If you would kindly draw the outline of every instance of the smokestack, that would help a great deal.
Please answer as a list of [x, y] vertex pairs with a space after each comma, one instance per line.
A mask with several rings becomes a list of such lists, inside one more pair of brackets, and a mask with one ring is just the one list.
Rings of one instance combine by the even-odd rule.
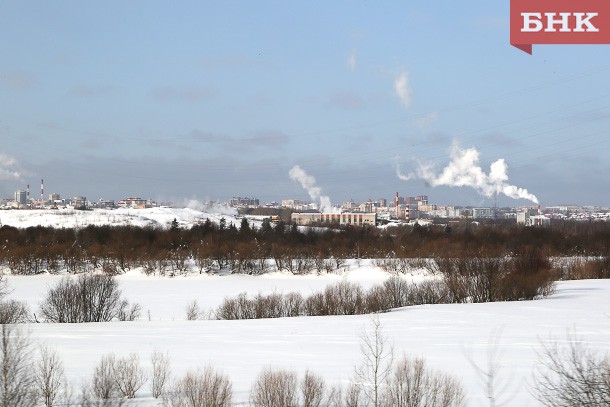
[[538, 205], [538, 226], [541, 226], [542, 221], [541, 220], [541, 207], [542, 206]]
[[27, 184], [26, 195], [26, 202], [28, 202], [29, 204], [30, 198], [30, 186], [31, 185]]
[[41, 206], [44, 206], [44, 179], [41, 179]]
[[410, 222], [410, 213], [409, 204], [406, 204], [405, 214], [405, 218], [406, 222]]

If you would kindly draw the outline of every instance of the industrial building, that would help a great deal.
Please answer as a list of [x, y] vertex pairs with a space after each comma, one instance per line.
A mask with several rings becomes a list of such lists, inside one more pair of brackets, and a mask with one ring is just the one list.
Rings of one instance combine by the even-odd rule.
[[517, 213], [517, 224], [522, 224], [526, 226], [550, 226], [550, 218], [544, 216], [541, 212], [539, 206], [538, 209], [530, 209], [523, 211]]
[[298, 225], [323, 224], [329, 224], [350, 225], [361, 226], [368, 225], [375, 226], [377, 222], [377, 213], [330, 213], [308, 212], [306, 213], [292, 213], [291, 218], [292, 222]]

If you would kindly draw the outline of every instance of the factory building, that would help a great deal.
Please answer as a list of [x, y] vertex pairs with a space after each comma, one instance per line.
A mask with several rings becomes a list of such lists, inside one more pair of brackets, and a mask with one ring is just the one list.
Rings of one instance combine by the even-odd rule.
[[517, 224], [522, 224], [526, 226], [550, 226], [550, 219], [541, 214], [540, 205], [537, 210], [535, 209], [530, 209], [517, 213]]
[[313, 213], [292, 213], [291, 218], [292, 222], [298, 225], [321, 224], [331, 224], [350, 225], [361, 226], [368, 225], [375, 226], [377, 222], [377, 213], [336, 213], [331, 214], [327, 213], [311, 212]]

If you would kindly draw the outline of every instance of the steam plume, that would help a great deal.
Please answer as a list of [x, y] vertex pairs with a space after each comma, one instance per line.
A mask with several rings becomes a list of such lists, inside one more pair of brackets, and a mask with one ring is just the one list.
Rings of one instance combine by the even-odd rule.
[[316, 186], [316, 181], [314, 177], [307, 174], [300, 166], [296, 165], [289, 171], [289, 175], [292, 180], [298, 181], [301, 185], [308, 193], [311, 199], [317, 202], [319, 201], [319, 210], [322, 212], [332, 212], [333, 208], [329, 197], [321, 194], [322, 192], [321, 188]]
[[0, 180], [18, 180], [22, 178], [23, 174], [19, 171], [15, 169], [17, 162], [14, 158], [3, 153], [0, 153]]
[[484, 173], [479, 164], [479, 152], [474, 148], [462, 149], [455, 143], [450, 154], [451, 161], [437, 176], [431, 164], [420, 164], [415, 172], [404, 175], [397, 166], [397, 176], [401, 179], [406, 181], [417, 178], [426, 181], [431, 187], [442, 186], [460, 187], [467, 186], [473, 188], [482, 195], [489, 197], [501, 193], [513, 199], [526, 199], [538, 204], [538, 198], [523, 188], [508, 184], [507, 165], [504, 159], [499, 159], [491, 164], [489, 174]]

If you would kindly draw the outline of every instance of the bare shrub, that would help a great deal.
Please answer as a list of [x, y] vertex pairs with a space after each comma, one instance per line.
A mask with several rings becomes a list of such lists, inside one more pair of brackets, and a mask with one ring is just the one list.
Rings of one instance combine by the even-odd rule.
[[130, 305], [127, 300], [123, 299], [120, 304], [116, 319], [120, 321], [133, 321], [137, 320], [140, 316], [141, 310], [141, 304], [135, 303]]
[[28, 307], [26, 303], [21, 301], [13, 300], [0, 301], [0, 324], [7, 324], [24, 323], [29, 322], [30, 318], [30, 312]]
[[302, 396], [302, 407], [321, 407], [324, 400], [325, 390], [324, 380], [320, 376], [308, 371], [307, 371], [301, 383], [300, 388]]
[[201, 311], [200, 311], [198, 303], [196, 299], [194, 299], [187, 304], [186, 311], [186, 319], [190, 321], [196, 320], [200, 318], [200, 315]]
[[305, 304], [306, 314], [312, 316], [335, 315], [353, 315], [365, 313], [365, 297], [364, 292], [359, 285], [345, 281], [329, 286], [321, 293], [314, 294], [305, 300]]
[[532, 393], [544, 406], [562, 407], [583, 406], [605, 406], [610, 405], [610, 358], [596, 353], [584, 345], [581, 340], [568, 333], [567, 346], [562, 346], [555, 340], [543, 342], [543, 348], [539, 356], [539, 367], [534, 374], [535, 383]]
[[273, 370], [270, 368], [265, 368], [259, 375], [254, 383], [250, 393], [250, 401], [253, 407], [296, 407], [298, 402], [297, 387], [297, 378], [295, 373], [282, 370]]
[[118, 284], [113, 277], [106, 275], [81, 275], [74, 279], [66, 276], [53, 288], [49, 290], [40, 307], [41, 313], [47, 322], [64, 323], [95, 322], [106, 322], [127, 315], [133, 316], [139, 313], [139, 306], [127, 313], [128, 302], [122, 299]]
[[389, 384], [385, 389], [384, 399], [387, 404], [396, 407], [452, 407], [465, 406], [465, 393], [459, 381], [445, 374], [428, 369], [425, 365], [425, 361], [421, 358], [411, 359], [405, 356], [395, 366], [388, 380]]
[[120, 395], [128, 399], [135, 398], [136, 393], [144, 384], [147, 380], [146, 374], [140, 364], [139, 357], [136, 353], [131, 353], [129, 356], [115, 360], [113, 364], [113, 373], [116, 384], [116, 388]]
[[211, 367], [207, 367], [203, 370], [199, 370], [194, 372], [189, 372], [183, 377], [175, 382], [163, 397], [163, 405], [166, 407], [198, 407], [203, 406], [224, 407], [228, 407], [232, 405], [232, 385], [228, 377]]
[[65, 380], [63, 364], [58, 354], [54, 351], [47, 347], [41, 347], [40, 352], [40, 358], [36, 364], [34, 372], [35, 380], [35, 386], [37, 390], [37, 395], [38, 401], [46, 407], [53, 407], [61, 399], [62, 393], [65, 389]]
[[344, 401], [346, 407], [364, 407], [365, 403], [362, 399], [362, 388], [355, 383], [351, 383], [348, 387], [346, 392]]
[[108, 355], [104, 355], [94, 370], [91, 386], [91, 393], [99, 399], [107, 400], [117, 396], [118, 392], [114, 375], [114, 367], [116, 359], [112, 353]]
[[31, 345], [28, 336], [23, 333], [21, 329], [13, 325], [3, 324], [0, 328], [1, 333], [0, 344], [0, 402], [2, 407], [29, 407], [35, 404], [35, 399], [34, 378], [32, 374]]
[[153, 398], [159, 398], [163, 394], [165, 386], [169, 380], [170, 374], [170, 359], [168, 354], [156, 350], [151, 354], [152, 374], [151, 387]]
[[[85, 385], [81, 390], [80, 398], [77, 404], [80, 407], [122, 407], [125, 403], [125, 399], [116, 396], [112, 398], [103, 399], [96, 396], [92, 386]], [[72, 405], [68, 403], [67, 405]]]

